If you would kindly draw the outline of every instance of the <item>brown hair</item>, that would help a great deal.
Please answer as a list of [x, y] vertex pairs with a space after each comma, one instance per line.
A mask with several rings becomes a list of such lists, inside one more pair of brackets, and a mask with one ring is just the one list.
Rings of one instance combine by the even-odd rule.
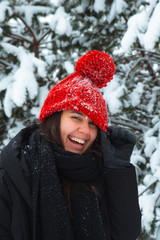
[[46, 137], [49, 141], [54, 142], [60, 146], [62, 146], [62, 142], [60, 132], [60, 123], [62, 111], [58, 112], [56, 112], [49, 116], [44, 122], [40, 124], [40, 128], [42, 132]]
[[[45, 120], [46, 121], [40, 124], [40, 128], [42, 132], [48, 140], [55, 143], [63, 148], [63, 145], [60, 132], [60, 124], [62, 111], [60, 111], [54, 113]], [[71, 217], [72, 216], [71, 209], [71, 200], [73, 193], [73, 188], [74, 182], [65, 178], [61, 176], [60, 175], [60, 180], [62, 185], [63, 191], [67, 206], [67, 207], [69, 211]], [[100, 129], [98, 129], [98, 132], [97, 137], [92, 145], [87, 151], [88, 152], [93, 152], [99, 155], [101, 155], [102, 150], [101, 152], [100, 135]], [[96, 195], [100, 195], [99, 194], [97, 190], [91, 183], [85, 183], [86, 186], [90, 188]]]

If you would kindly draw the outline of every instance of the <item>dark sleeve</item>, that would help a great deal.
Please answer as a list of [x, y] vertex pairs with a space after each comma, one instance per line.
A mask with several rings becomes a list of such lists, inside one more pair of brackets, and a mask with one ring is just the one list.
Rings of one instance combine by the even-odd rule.
[[141, 215], [139, 207], [137, 186], [136, 175], [134, 166], [131, 165], [130, 167], [123, 169], [110, 169], [106, 168], [105, 177], [106, 175], [107, 193], [107, 198], [108, 212], [110, 224], [112, 240], [136, 240], [139, 235], [141, 227]]
[[11, 204], [12, 206], [11, 200], [10, 193], [9, 193], [7, 185], [5, 181], [5, 174], [3, 169], [0, 169], [0, 239], [3, 240], [13, 240], [13, 236], [12, 238], [10, 231], [11, 213]]

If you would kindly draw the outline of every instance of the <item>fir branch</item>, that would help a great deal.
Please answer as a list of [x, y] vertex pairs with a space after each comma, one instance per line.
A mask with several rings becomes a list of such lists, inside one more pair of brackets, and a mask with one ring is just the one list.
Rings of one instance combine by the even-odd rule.
[[160, 198], [160, 194], [159, 194], [155, 202], [157, 205], [157, 203]]
[[2, 65], [6, 67], [10, 66], [11, 65], [6, 62], [7, 61], [0, 60], [0, 65]]
[[35, 57], [39, 58], [39, 44], [34, 33], [32, 29], [26, 22], [23, 18], [16, 14], [14, 14], [14, 16], [20, 19], [26, 27], [30, 33], [33, 39], [32, 43], [31, 41], [31, 45], [32, 45], [35, 56]]
[[22, 17], [21, 17], [15, 13], [14, 12], [14, 16], [20, 19], [26, 27], [31, 34], [33, 38], [33, 42], [37, 42], [36, 36], [35, 35], [31, 28]]
[[130, 121], [122, 119], [117, 119], [114, 117], [109, 117], [109, 119], [111, 122], [112, 123], [116, 125], [121, 125], [132, 129], [140, 132], [143, 133], [143, 132], [148, 130], [149, 128], [146, 126], [138, 123], [132, 120]]
[[156, 183], [160, 181], [159, 180], [155, 180], [155, 181], [145, 188], [139, 195], [139, 197], [145, 192], [155, 185], [158, 184]]
[[26, 27], [30, 33], [33, 39], [33, 41], [30, 41], [27, 39], [15, 34], [13, 34], [9, 35], [18, 40], [19, 40], [27, 42], [31, 44], [32, 45], [35, 56], [35, 57], [39, 58], [39, 46], [40, 42], [44, 39], [45, 36], [49, 34], [52, 30], [50, 28], [39, 40], [35, 37], [37, 36], [35, 35], [33, 30], [32, 29], [26, 22], [23, 18], [16, 14], [14, 14], [14, 16], [20, 19]]
[[[156, 77], [156, 76], [155, 72], [152, 67], [151, 63], [149, 62], [149, 58], [147, 56], [145, 52], [140, 50], [140, 52], [143, 58], [145, 58], [145, 63], [147, 64], [148, 70], [151, 75], [153, 78], [154, 80]], [[138, 41], [138, 45], [139, 49], [142, 49], [142, 47], [140, 43]]]
[[136, 61], [136, 62], [133, 67], [132, 66], [126, 75], [125, 80], [126, 81], [127, 81], [129, 77], [132, 72], [135, 72], [136, 69], [139, 69], [140, 65], [142, 61], [146, 61], [148, 59], [146, 57], [142, 57], [140, 58]]
[[8, 36], [14, 39], [18, 40], [32, 44], [32, 42], [26, 38], [23, 37], [19, 35], [11, 33], [9, 33], [5, 35]]
[[50, 33], [51, 33], [52, 30], [50, 28], [38, 41], [39, 44], [45, 37], [46, 36]]

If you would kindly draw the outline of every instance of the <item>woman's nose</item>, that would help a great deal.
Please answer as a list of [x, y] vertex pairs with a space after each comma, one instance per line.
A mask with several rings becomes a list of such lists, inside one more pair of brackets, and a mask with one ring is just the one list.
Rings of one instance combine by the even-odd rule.
[[88, 123], [89, 122], [81, 124], [80, 128], [79, 126], [79, 130], [81, 133], [88, 134], [89, 134], [90, 130]]

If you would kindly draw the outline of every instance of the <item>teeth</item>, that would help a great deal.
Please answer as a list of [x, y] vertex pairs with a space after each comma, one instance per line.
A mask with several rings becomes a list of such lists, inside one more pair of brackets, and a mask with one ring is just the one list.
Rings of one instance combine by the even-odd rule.
[[81, 144], [84, 144], [86, 142], [84, 140], [76, 138], [77, 137], [70, 137], [71, 140]]

